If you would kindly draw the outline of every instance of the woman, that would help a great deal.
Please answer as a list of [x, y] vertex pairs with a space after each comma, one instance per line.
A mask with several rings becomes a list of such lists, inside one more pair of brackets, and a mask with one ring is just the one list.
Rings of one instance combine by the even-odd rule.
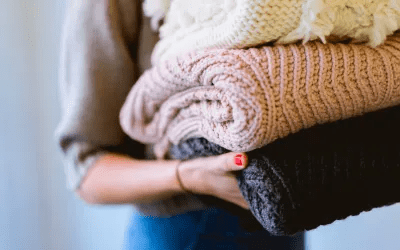
[[[248, 205], [241, 194], [234, 173], [246, 167], [248, 161], [245, 154], [228, 153], [223, 155], [182, 162], [171, 160], [158, 161], [152, 160], [139, 160], [145, 157], [144, 146], [129, 139], [122, 131], [118, 122], [119, 111], [132, 85], [140, 74], [150, 66], [150, 53], [157, 40], [156, 35], [150, 31], [149, 20], [141, 18], [141, 2], [133, 0], [91, 0], [89, 1], [73, 1], [67, 9], [62, 41], [62, 50], [60, 71], [61, 96], [63, 112], [62, 119], [57, 129], [56, 136], [63, 151], [69, 186], [86, 202], [92, 204], [134, 204], [140, 212], [133, 215], [130, 229], [127, 235], [126, 249], [216, 249], [226, 247], [230, 249], [302, 249], [302, 234], [295, 237], [270, 237], [267, 231], [263, 230], [247, 209]], [[187, 192], [201, 195], [212, 196], [236, 205], [223, 205], [228, 209], [220, 209]], [[151, 149], [146, 149], [147, 158], [151, 158]]]
[[[68, 9], [64, 30], [60, 79], [63, 115], [57, 131], [57, 138], [64, 153], [70, 188], [89, 204], [134, 204], [141, 213], [134, 213], [127, 236], [126, 249], [216, 249], [220, 248], [237, 249], [302, 249], [302, 234], [292, 237], [271, 237], [258, 223], [247, 209], [248, 205], [239, 191], [235, 175], [236, 171], [246, 168], [248, 160], [245, 153], [237, 154], [233, 153], [181, 162], [174, 160], [155, 161], [138, 159], [153, 158], [151, 149], [129, 139], [120, 128], [118, 114], [128, 92], [139, 75], [150, 66], [150, 56], [153, 46], [157, 41], [156, 34], [151, 33], [148, 20], [140, 20], [140, 1], [119, 0], [93, 0], [82, 3], [76, 0]], [[305, 130], [268, 148], [267, 163], [281, 168], [283, 178], [290, 178], [287, 182], [293, 184], [293, 195], [301, 208], [292, 219], [299, 221], [297, 228], [310, 229], [362, 211], [400, 201], [393, 191], [398, 182], [400, 155], [397, 148], [398, 128], [398, 107], [354, 121], [340, 122], [311, 130]], [[389, 56], [394, 68], [400, 57], [399, 41], [392, 41]], [[297, 164], [298, 171], [294, 172], [292, 166]], [[376, 124], [376, 120], [389, 122]]]

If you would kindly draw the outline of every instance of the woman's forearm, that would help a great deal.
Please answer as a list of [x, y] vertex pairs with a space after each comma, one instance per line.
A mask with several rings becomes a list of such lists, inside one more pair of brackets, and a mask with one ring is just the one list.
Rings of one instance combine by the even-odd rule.
[[157, 200], [167, 198], [182, 191], [176, 178], [176, 174], [175, 169], [178, 161], [147, 161], [134, 159], [126, 156], [110, 153], [100, 158], [89, 171], [80, 188], [77, 192], [80, 197], [88, 203], [97, 204], [118, 204], [141, 203], [148, 203]]
[[[98, 159], [94, 165], [90, 169], [77, 192], [80, 197], [89, 203], [96, 204], [134, 204], [149, 203], [168, 198], [174, 195], [184, 192], [180, 184], [176, 175], [178, 160], [155, 160], [149, 161], [133, 159], [129, 157], [110, 153]], [[204, 157], [182, 162], [179, 166], [179, 174], [182, 186], [191, 192], [199, 194], [211, 195], [235, 204], [244, 208], [248, 209], [248, 204], [244, 199], [240, 191], [237, 183], [236, 176], [233, 172], [242, 170], [247, 166], [248, 160], [244, 153], [237, 153], [231, 152], [218, 156]]]

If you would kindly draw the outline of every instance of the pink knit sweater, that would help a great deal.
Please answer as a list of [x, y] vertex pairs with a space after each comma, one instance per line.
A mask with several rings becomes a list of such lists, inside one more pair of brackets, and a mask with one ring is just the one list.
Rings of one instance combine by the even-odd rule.
[[133, 139], [146, 143], [155, 144], [157, 157], [163, 157], [169, 145], [191, 137], [202, 137], [232, 151], [249, 151], [263, 146], [287, 135], [312, 126], [360, 115], [376, 110], [396, 105], [400, 102], [400, 33], [395, 33], [382, 45], [374, 49], [364, 45], [350, 44], [322, 44], [318, 42], [310, 42], [304, 45], [296, 44], [246, 49], [204, 51], [168, 60], [145, 72], [131, 90], [120, 113], [120, 120], [123, 130]]

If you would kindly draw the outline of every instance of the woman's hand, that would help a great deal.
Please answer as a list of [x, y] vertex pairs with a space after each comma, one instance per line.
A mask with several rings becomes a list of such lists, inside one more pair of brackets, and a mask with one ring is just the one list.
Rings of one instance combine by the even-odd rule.
[[234, 172], [245, 168], [248, 163], [247, 156], [243, 153], [228, 153], [223, 155], [200, 158], [184, 162], [179, 167], [179, 174], [184, 187], [194, 193], [211, 195], [235, 204], [249, 210], [249, 207], [246, 201], [240, 192]]

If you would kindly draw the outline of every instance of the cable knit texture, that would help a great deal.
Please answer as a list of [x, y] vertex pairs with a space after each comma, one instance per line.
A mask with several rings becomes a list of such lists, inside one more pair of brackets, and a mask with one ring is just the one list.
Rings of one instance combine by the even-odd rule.
[[322, 44], [316, 41], [305, 44], [279, 45], [272, 47], [264, 46], [259, 48], [227, 50], [219, 49], [190, 54], [165, 61], [145, 72], [131, 90], [120, 113], [121, 126], [130, 137], [143, 143], [155, 144], [157, 158], [163, 158], [171, 143], [176, 144], [185, 139], [196, 137], [202, 137], [231, 151], [250, 151], [303, 129], [316, 125], [353, 117], [384, 108], [397, 105], [400, 101], [400, 33], [395, 33], [382, 45], [375, 49], [363, 45], [347, 44]]
[[[299, 231], [309, 230], [368, 211], [372, 209], [390, 205], [400, 201], [400, 193], [397, 186], [400, 181], [400, 150], [399, 146], [400, 130], [400, 106], [371, 113], [362, 116], [317, 126], [300, 132], [248, 153], [249, 159], [249, 165], [245, 170], [241, 171], [237, 178], [241, 192], [249, 204], [251, 212], [267, 231], [275, 235], [291, 235]], [[184, 159], [190, 159], [204, 156], [219, 155], [229, 151], [202, 138], [191, 138], [171, 148], [170, 152], [173, 158]]]
[[333, 1], [323, 0], [231, 0], [145, 0], [143, 8], [146, 15], [152, 17], [153, 28], [157, 28], [159, 20], [165, 16], [164, 22], [160, 29], [161, 40], [154, 49], [152, 60], [154, 65], [158, 62], [182, 53], [210, 48], [244, 48], [262, 44], [267, 42], [290, 43], [301, 40], [306, 41], [320, 39], [325, 42], [330, 40], [330, 36], [342, 38], [344, 37], [353, 38], [355, 42], [366, 42], [373, 47], [382, 43], [388, 35], [400, 28], [400, 0], [337, 0]]

